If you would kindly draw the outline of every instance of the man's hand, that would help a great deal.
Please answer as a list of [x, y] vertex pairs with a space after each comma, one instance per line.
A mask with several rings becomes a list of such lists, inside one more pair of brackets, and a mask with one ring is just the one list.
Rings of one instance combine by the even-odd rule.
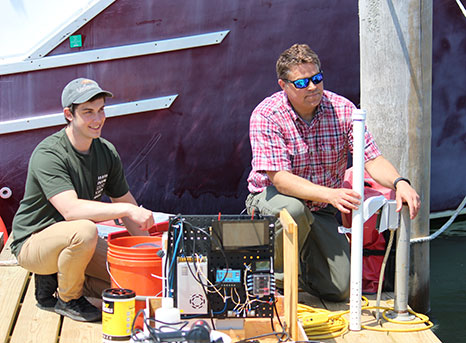
[[410, 218], [413, 219], [417, 216], [421, 203], [420, 198], [416, 191], [405, 181], [401, 181], [397, 183], [396, 192], [396, 200], [397, 206], [396, 211], [400, 212], [404, 203], [407, 203], [410, 211]]
[[144, 230], [145, 231], [152, 227], [154, 224], [153, 214], [152, 211], [146, 209], [141, 206], [140, 207], [133, 205], [130, 210], [128, 216], [129, 219], [135, 223], [139, 225], [140, 230]]
[[343, 213], [349, 213], [353, 210], [357, 210], [360, 203], [361, 196], [356, 192], [351, 189], [345, 188], [339, 188], [335, 189], [329, 189], [329, 195], [328, 202], [336, 208]]
[[308, 180], [294, 174], [288, 171], [268, 171], [267, 174], [269, 178], [280, 193], [287, 195], [293, 196], [300, 199], [328, 203], [332, 205], [342, 213], [350, 213], [351, 210], [356, 210], [360, 204], [361, 195], [351, 189], [345, 188], [340, 188], [334, 189], [318, 185], [313, 183]]
[[[378, 157], [365, 163], [365, 168], [373, 179], [382, 186], [389, 188], [394, 189], [393, 183], [400, 175], [393, 165], [382, 156], [378, 156]], [[421, 203], [420, 198], [416, 191], [405, 181], [398, 181], [396, 188], [396, 192], [397, 212], [401, 211], [403, 203], [407, 203], [410, 210], [410, 218], [414, 219], [419, 211]]]
[[128, 209], [125, 211], [125, 215], [121, 217], [121, 218], [127, 229], [132, 235], [143, 236], [149, 235], [147, 230], [154, 225], [152, 211], [146, 209], [138, 205], [131, 192], [127, 192], [124, 196], [117, 198], [110, 198], [113, 203], [122, 205], [127, 206]]

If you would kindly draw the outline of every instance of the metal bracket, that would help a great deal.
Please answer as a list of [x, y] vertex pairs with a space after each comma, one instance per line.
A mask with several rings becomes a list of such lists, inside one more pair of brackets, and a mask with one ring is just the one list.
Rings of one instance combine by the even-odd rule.
[[379, 196], [371, 197], [370, 197], [365, 200], [363, 204], [363, 219], [365, 223], [369, 218], [370, 218], [381, 208], [385, 205], [388, 200], [382, 195]]
[[380, 217], [380, 221], [379, 225], [377, 229], [380, 234], [387, 229], [392, 230], [396, 230], [400, 225], [400, 214], [396, 210], [396, 200], [387, 200], [387, 201], [382, 208], [382, 211]]
[[[399, 213], [396, 212], [396, 200], [387, 200], [384, 196], [380, 195], [382, 196], [371, 197], [365, 200], [363, 204], [363, 217], [364, 223], [381, 209], [380, 213], [378, 215], [379, 220], [378, 225], [376, 228], [380, 234], [381, 233], [388, 229], [392, 230], [399, 228], [400, 218]], [[339, 226], [337, 231], [341, 234], [351, 233], [351, 228], [347, 228], [343, 226]]]

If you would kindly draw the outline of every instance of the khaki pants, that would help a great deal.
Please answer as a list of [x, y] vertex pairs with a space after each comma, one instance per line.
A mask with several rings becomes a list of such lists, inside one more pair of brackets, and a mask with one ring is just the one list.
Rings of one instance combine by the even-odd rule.
[[[350, 263], [350, 254], [349, 243], [345, 235], [338, 233], [338, 223], [335, 217], [337, 210], [330, 205], [323, 209], [311, 213], [307, 206], [302, 200], [279, 193], [275, 187], [269, 186], [261, 193], [249, 195], [245, 204], [250, 215], [253, 209], [263, 215], [273, 215], [277, 217], [282, 209], [286, 208], [297, 224], [298, 228], [299, 274], [299, 284], [301, 288], [312, 294], [331, 301], [345, 301], [349, 295]], [[283, 229], [278, 218], [275, 224], [275, 254], [274, 267], [278, 286], [283, 279]]]
[[98, 237], [96, 224], [88, 220], [61, 221], [29, 237], [23, 245], [18, 256], [18, 262], [24, 268], [34, 273], [41, 274], [51, 274], [58, 273], [58, 295], [65, 302], [78, 298], [83, 295], [96, 297], [100, 297], [102, 290], [110, 286], [110, 279], [106, 269], [107, 244], [105, 240]]

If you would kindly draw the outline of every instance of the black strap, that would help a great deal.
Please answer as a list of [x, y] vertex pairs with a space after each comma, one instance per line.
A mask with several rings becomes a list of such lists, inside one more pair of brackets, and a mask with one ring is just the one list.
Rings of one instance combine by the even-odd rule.
[[393, 184], [395, 191], [397, 188], [397, 186], [398, 182], [403, 181], [407, 182], [410, 186], [411, 184], [411, 183], [409, 179], [402, 177], [400, 177], [396, 179]]

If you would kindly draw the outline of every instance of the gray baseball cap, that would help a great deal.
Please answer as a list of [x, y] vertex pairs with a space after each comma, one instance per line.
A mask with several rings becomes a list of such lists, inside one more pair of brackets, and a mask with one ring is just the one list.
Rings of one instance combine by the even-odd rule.
[[73, 104], [81, 104], [86, 102], [96, 95], [102, 93], [108, 97], [113, 97], [112, 93], [108, 91], [102, 90], [98, 84], [94, 81], [89, 79], [83, 78], [78, 78], [68, 83], [63, 90], [61, 99], [63, 108], [71, 106]]

